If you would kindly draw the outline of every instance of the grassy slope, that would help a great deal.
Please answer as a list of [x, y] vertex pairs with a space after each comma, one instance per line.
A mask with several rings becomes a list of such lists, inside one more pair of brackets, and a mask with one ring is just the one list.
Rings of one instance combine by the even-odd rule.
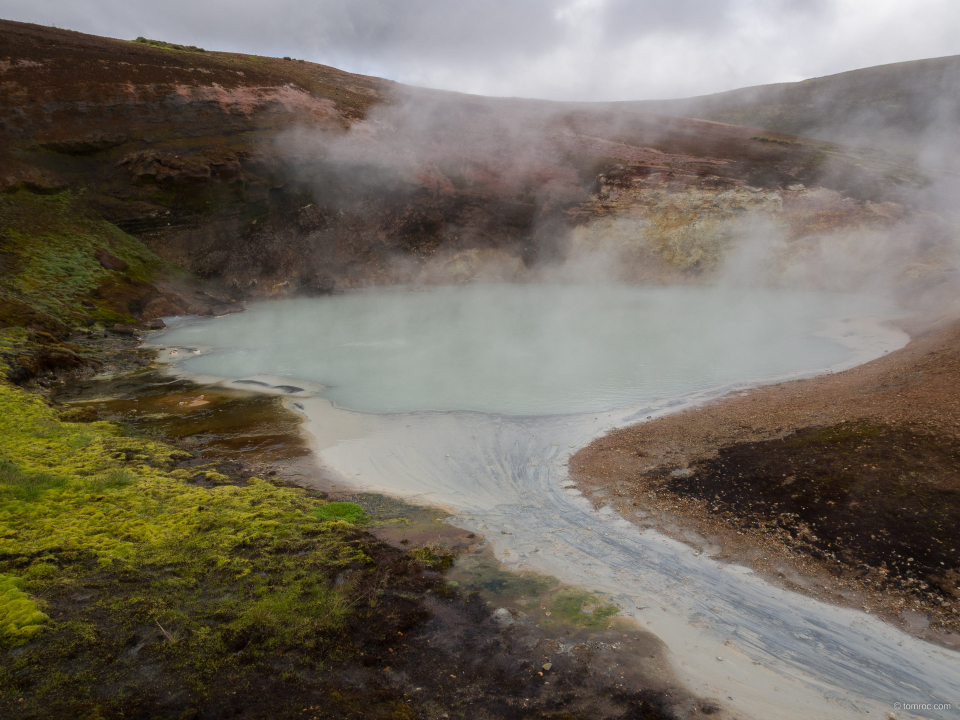
[[[95, 363], [83, 349], [65, 340], [76, 327], [89, 327], [100, 333], [104, 326], [136, 322], [131, 311], [157, 292], [154, 282], [181, 276], [177, 270], [158, 258], [138, 240], [89, 212], [79, 194], [67, 191], [44, 195], [21, 189], [0, 194], [0, 358], [5, 376], [15, 382], [27, 382], [54, 370], [78, 369]], [[96, 257], [97, 252], [104, 250], [128, 264], [125, 270], [107, 270]]]
[[[148, 283], [175, 272], [173, 268], [159, 259], [138, 240], [109, 223], [90, 214], [75, 193], [38, 194], [22, 190], [0, 195], [0, 255], [3, 261], [3, 270], [0, 274], [0, 300], [5, 301], [0, 312], [0, 325], [14, 326], [36, 322], [69, 326], [94, 321], [105, 323], [134, 322], [127, 303], [140, 295]], [[119, 271], [105, 269], [96, 256], [97, 250], [106, 250], [130, 265], [128, 269]], [[36, 314], [32, 317], [15, 312], [26, 313], [23, 303]]]

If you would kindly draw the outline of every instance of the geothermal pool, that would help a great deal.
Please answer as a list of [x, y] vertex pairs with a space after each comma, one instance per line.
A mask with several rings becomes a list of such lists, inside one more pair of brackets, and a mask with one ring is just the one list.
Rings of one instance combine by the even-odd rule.
[[[643, 531], [605, 506], [597, 509], [566, 482], [568, 456], [607, 430], [688, 407], [738, 387], [850, 367], [902, 346], [909, 338], [883, 323], [896, 309], [870, 298], [803, 293], [701, 288], [558, 287], [544, 284], [357, 292], [335, 297], [258, 303], [236, 316], [178, 321], [154, 339], [182, 369], [202, 381], [292, 395], [289, 406], [305, 415], [319, 465], [357, 489], [390, 493], [450, 508], [454, 524], [483, 534], [508, 566], [534, 569], [602, 594], [667, 644], [677, 677], [694, 691], [751, 718], [884, 718], [899, 703], [956, 703], [960, 697], [960, 655], [917, 640], [865, 613], [838, 608], [771, 586], [743, 567], [725, 564], [652, 531]], [[926, 711], [926, 717], [951, 717], [951, 711]]]
[[262, 374], [318, 383], [325, 387], [323, 395], [342, 408], [374, 413], [434, 410], [463, 410], [512, 415], [571, 414], [630, 406], [660, 398], [675, 398], [733, 382], [764, 379], [831, 367], [851, 358], [851, 349], [815, 333], [823, 330], [823, 318], [890, 312], [873, 300], [846, 296], [683, 287], [652, 288], [531, 285], [445, 287], [417, 292], [402, 289], [360, 292], [330, 298], [285, 300], [252, 305], [244, 314], [183, 324], [165, 335], [164, 342], [217, 349], [184, 362], [189, 372], [239, 378]]

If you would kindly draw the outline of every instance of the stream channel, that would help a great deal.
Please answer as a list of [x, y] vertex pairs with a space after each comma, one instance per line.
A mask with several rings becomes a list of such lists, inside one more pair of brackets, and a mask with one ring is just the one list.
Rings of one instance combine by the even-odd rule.
[[289, 407], [304, 415], [318, 465], [357, 490], [380, 492], [450, 509], [454, 525], [484, 535], [507, 568], [536, 570], [601, 595], [667, 644], [676, 676], [693, 691], [754, 719], [789, 718], [912, 717], [894, 704], [952, 704], [952, 710], [923, 710], [916, 717], [953, 718], [960, 699], [960, 655], [906, 634], [868, 614], [834, 606], [770, 585], [742, 566], [722, 562], [649, 529], [642, 530], [605, 506], [597, 509], [566, 480], [570, 454], [607, 431], [700, 404], [733, 390], [852, 367], [904, 346], [909, 337], [884, 323], [897, 309], [875, 298], [782, 291], [744, 291], [727, 288], [522, 285], [478, 285], [462, 287], [380, 289], [319, 298], [252, 303], [245, 313], [218, 318], [174, 318], [150, 341], [175, 370], [197, 381], [287, 395]]

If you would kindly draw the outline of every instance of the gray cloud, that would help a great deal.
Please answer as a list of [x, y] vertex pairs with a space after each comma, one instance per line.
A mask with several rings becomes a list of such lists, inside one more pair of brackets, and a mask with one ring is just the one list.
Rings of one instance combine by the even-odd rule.
[[882, 63], [960, 53], [960, 5], [953, 0], [681, 0], [460, 0], [275, 0], [271, 3], [248, 0], [168, 0], [162, 3], [133, 0], [0, 0], [0, 16], [128, 39], [139, 35], [210, 48], [269, 55], [288, 55], [414, 84], [483, 94], [590, 100], [608, 100], [690, 96], [750, 85], [802, 79]]

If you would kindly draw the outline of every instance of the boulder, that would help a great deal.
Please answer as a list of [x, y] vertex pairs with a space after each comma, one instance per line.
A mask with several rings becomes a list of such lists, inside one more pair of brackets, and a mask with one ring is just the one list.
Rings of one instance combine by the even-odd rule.
[[129, 268], [129, 264], [123, 260], [117, 257], [105, 249], [101, 248], [95, 252], [95, 257], [105, 269], [116, 271], [124, 271]]

